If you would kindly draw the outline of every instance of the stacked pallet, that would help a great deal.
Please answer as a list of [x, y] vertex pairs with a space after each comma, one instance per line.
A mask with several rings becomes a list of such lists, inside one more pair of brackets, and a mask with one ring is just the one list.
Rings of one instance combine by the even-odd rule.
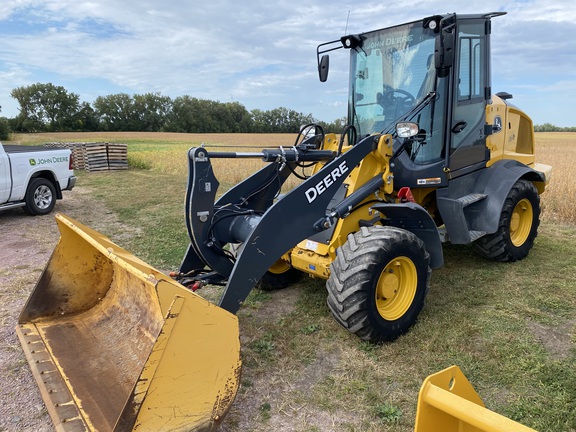
[[88, 145], [87, 143], [85, 150], [86, 159], [85, 170], [91, 172], [108, 170], [107, 143], [91, 143]]
[[86, 163], [85, 143], [70, 143], [73, 144], [71, 148], [72, 152], [74, 169], [82, 170], [86, 169]]
[[44, 144], [45, 147], [56, 148], [67, 148], [71, 150], [73, 158], [73, 168], [79, 170], [85, 170], [85, 145], [89, 143], [69, 142], [50, 142]]
[[84, 170], [91, 172], [109, 170], [117, 170], [128, 169], [127, 144], [99, 142], [89, 142], [85, 143], [71, 142], [51, 142], [44, 145], [48, 147], [67, 148], [72, 151], [73, 159], [73, 169]]
[[127, 144], [107, 143], [108, 166], [110, 170], [119, 170], [128, 169]]

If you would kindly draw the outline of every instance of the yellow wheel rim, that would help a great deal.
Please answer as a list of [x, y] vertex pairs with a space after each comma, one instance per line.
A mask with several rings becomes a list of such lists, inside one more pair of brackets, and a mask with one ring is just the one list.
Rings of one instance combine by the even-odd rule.
[[533, 223], [533, 209], [531, 203], [528, 199], [523, 199], [518, 202], [513, 211], [510, 223], [510, 237], [512, 244], [516, 247], [522, 246], [529, 237]]
[[271, 273], [276, 274], [282, 274], [290, 270], [291, 266], [289, 263], [281, 259], [277, 261], [267, 270]]
[[400, 318], [406, 313], [413, 301], [417, 290], [418, 278], [416, 267], [410, 259], [402, 256], [391, 260], [386, 266], [379, 278], [376, 288], [376, 306], [380, 316], [386, 320], [392, 321]]

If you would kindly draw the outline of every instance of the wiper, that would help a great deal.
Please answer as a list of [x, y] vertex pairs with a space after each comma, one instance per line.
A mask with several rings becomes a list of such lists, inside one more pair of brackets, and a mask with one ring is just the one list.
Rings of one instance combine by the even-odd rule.
[[394, 128], [397, 123], [405, 120], [411, 117], [416, 114], [423, 109], [436, 97], [437, 93], [436, 91], [432, 91], [427, 94], [424, 98], [409, 111], [407, 113], [403, 114], [396, 119], [386, 128], [381, 132], [383, 134], [392, 133]]
[[[429, 93], [423, 98], [421, 102], [414, 106], [406, 115], [400, 116], [397, 120], [393, 122], [391, 126], [393, 125], [395, 126], [399, 122], [416, 114], [428, 105], [435, 97], [437, 93], [434, 91]], [[390, 160], [394, 159], [404, 151], [407, 145], [410, 140], [409, 139], [405, 139], [397, 150], [393, 154]]]

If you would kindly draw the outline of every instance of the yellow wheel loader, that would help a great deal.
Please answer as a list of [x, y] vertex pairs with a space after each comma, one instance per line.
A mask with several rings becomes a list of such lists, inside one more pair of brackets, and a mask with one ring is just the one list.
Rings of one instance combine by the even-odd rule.
[[[205, 284], [226, 284], [219, 306], [235, 314], [253, 287], [279, 288], [292, 281], [297, 272], [327, 280], [328, 305], [337, 322], [363, 339], [374, 342], [394, 340], [414, 325], [429, 290], [431, 270], [443, 265], [442, 243], [471, 244], [480, 255], [496, 261], [515, 261], [524, 258], [532, 248], [539, 224], [540, 198], [551, 176], [551, 168], [535, 162], [533, 125], [529, 117], [509, 102], [512, 96], [504, 92], [492, 95], [490, 80], [490, 20], [504, 13], [483, 14], [434, 16], [410, 23], [356, 35], [319, 45], [317, 52], [320, 81], [327, 80], [329, 65], [328, 52], [346, 48], [350, 54], [350, 76], [348, 125], [339, 136], [326, 133], [317, 125], [307, 125], [290, 148], [265, 149], [255, 153], [217, 152], [195, 147], [189, 151], [189, 177], [186, 201], [186, 222], [191, 242], [177, 275], [178, 282], [196, 289]], [[216, 158], [260, 158], [269, 165], [215, 199], [219, 184], [210, 161]], [[292, 174], [302, 178], [302, 184], [282, 196], [282, 183]]]
[[[348, 103], [348, 125], [340, 134], [326, 133], [319, 125], [307, 125], [290, 148], [266, 148], [258, 152], [214, 152], [202, 147], [190, 149], [185, 216], [190, 243], [174, 281], [90, 229], [63, 216], [57, 216], [62, 238], [20, 317], [17, 331], [51, 416], [59, 430], [142, 431], [210, 430], [217, 426], [232, 402], [238, 388], [240, 368], [238, 326], [235, 314], [254, 286], [277, 290], [304, 274], [327, 280], [328, 305], [337, 322], [366, 341], [392, 341], [411, 328], [425, 304], [432, 270], [443, 265], [442, 243], [470, 244], [484, 257], [497, 261], [515, 261], [524, 258], [532, 248], [539, 224], [540, 197], [551, 177], [551, 168], [535, 162], [532, 120], [510, 102], [511, 94], [490, 92], [490, 20], [504, 13], [479, 15], [440, 15], [384, 29], [347, 36], [317, 47], [319, 80], [327, 80], [330, 52], [342, 49], [350, 52], [350, 83]], [[219, 184], [211, 162], [215, 158], [261, 158], [266, 166], [217, 198]], [[449, 391], [425, 394], [421, 430], [437, 421], [443, 408], [432, 395], [447, 397], [453, 387], [436, 378]], [[209, 283], [226, 286], [217, 308], [192, 292]], [[480, 429], [477, 422], [469, 429], [458, 429], [458, 421], [447, 420], [442, 430], [513, 430], [509, 429]], [[283, 184], [291, 175], [303, 179], [294, 189], [282, 194]], [[447, 405], [464, 405], [458, 398], [447, 398]]]

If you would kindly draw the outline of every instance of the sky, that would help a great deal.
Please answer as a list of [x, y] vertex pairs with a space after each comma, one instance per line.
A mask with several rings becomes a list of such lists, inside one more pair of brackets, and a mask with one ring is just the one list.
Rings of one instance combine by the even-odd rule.
[[515, 0], [511, 1], [473, 0], [419, 0], [353, 2], [340, 0], [207, 0], [0, 0], [0, 116], [15, 117], [19, 111], [17, 102], [9, 95], [12, 89], [37, 83], [51, 83], [79, 95], [81, 100], [91, 103], [99, 96], [121, 93], [134, 94], [157, 93], [174, 98], [183, 95], [223, 102], [239, 102], [249, 110], [285, 107], [327, 122], [346, 116], [348, 62], [347, 51], [341, 50], [331, 54], [329, 80], [319, 83], [316, 61], [317, 44], [338, 39], [345, 34], [358, 33], [416, 20], [432, 15], [456, 12], [462, 14], [507, 11], [507, 15], [492, 19], [492, 86], [494, 93], [504, 91], [514, 95], [513, 103], [531, 116], [535, 124], [551, 123], [560, 126], [576, 126], [576, 3], [571, 0]]

